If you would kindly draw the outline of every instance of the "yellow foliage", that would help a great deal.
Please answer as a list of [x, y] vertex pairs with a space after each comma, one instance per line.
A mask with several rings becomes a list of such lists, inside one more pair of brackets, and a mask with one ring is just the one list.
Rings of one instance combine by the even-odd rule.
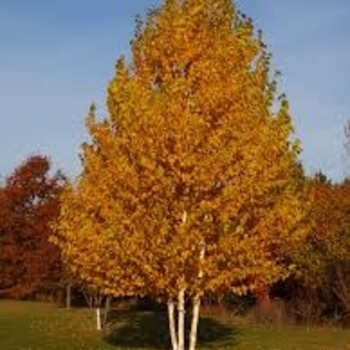
[[[254, 288], [256, 278], [270, 283], [290, 273], [291, 269], [282, 261], [291, 246], [303, 239], [303, 229], [296, 229], [304, 214], [301, 198], [302, 186], [297, 186], [295, 173], [299, 145], [290, 140], [292, 130], [287, 101], [283, 98], [279, 105], [275, 98], [275, 82], [269, 79], [269, 57], [261, 40], [255, 35], [252, 23], [239, 15], [229, 0], [196, 0], [168, 1], [148, 16], [145, 24], [138, 29], [132, 44], [132, 61], [128, 65], [122, 58], [117, 62], [115, 75], [109, 85], [107, 102], [109, 114], [106, 120], [99, 121], [91, 110], [86, 123], [92, 142], [83, 146], [82, 158], [84, 170], [74, 187], [68, 189], [62, 198], [62, 209], [58, 230], [57, 243], [61, 246], [64, 258], [83, 278], [94, 286], [117, 295], [150, 294], [160, 298], [175, 296], [182, 287], [190, 294], [233, 289], [238, 295]], [[203, 261], [198, 258], [203, 244], [206, 252]]]

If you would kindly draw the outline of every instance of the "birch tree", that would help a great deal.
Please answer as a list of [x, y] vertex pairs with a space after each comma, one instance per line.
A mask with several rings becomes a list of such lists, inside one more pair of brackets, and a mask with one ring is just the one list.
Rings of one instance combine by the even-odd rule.
[[240, 15], [230, 0], [167, 0], [157, 9], [150, 12], [143, 23], [139, 22], [131, 45], [132, 57], [129, 62], [122, 58], [117, 61], [115, 74], [108, 87], [108, 118], [100, 120], [92, 107], [87, 118], [87, 126], [91, 139], [82, 149], [83, 172], [77, 183], [75, 191], [71, 189], [63, 200], [57, 238], [64, 256], [83, 278], [111, 295], [141, 294], [151, 296], [168, 304], [170, 338], [173, 350], [183, 350], [185, 346], [185, 302], [192, 299], [192, 315], [189, 350], [196, 346], [201, 297], [207, 292], [221, 293], [228, 290], [238, 294], [244, 294], [256, 288], [259, 280], [269, 284], [291, 273], [291, 266], [278, 255], [278, 250], [303, 239], [303, 231], [296, 228], [304, 214], [299, 192], [293, 180], [300, 146], [290, 138], [293, 131], [286, 98], [277, 96], [275, 82], [271, 77], [269, 55], [260, 36], [255, 33], [252, 22]]

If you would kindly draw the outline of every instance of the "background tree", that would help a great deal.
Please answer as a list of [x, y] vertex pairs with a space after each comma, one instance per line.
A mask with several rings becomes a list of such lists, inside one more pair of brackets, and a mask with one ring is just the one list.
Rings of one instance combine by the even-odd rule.
[[[193, 306], [190, 340], [190, 350], [195, 348], [200, 301], [204, 292], [221, 293], [227, 290], [242, 294], [255, 289], [261, 281], [267, 285], [288, 275], [291, 270], [290, 263], [276, 252], [302, 239], [304, 231], [296, 229], [304, 213], [294, 177], [299, 145], [290, 139], [292, 131], [287, 100], [282, 96], [276, 102], [276, 83], [270, 80], [269, 56], [260, 37], [255, 35], [252, 22], [239, 14], [229, 0], [168, 0], [156, 10], [150, 12], [145, 23], [139, 23], [132, 45], [132, 62], [128, 65], [122, 58], [118, 61], [115, 75], [108, 88], [108, 119], [99, 122], [93, 107], [86, 122], [92, 141], [83, 147], [83, 172], [74, 187], [68, 188], [62, 200], [62, 209], [55, 242], [61, 247], [64, 258], [86, 282], [105, 293], [117, 295], [146, 294], [168, 303], [170, 331], [173, 349], [184, 350], [184, 302], [191, 298]], [[175, 324], [175, 305], [177, 309], [177, 328]]]
[[309, 218], [310, 224], [310, 230], [304, 245], [299, 251], [296, 256], [296, 260], [301, 269], [301, 275], [305, 288], [309, 289], [314, 299], [318, 294], [323, 300], [323, 310], [318, 299], [318, 317], [321, 317], [326, 311], [330, 314], [339, 313], [339, 309], [344, 315], [348, 315], [350, 311], [350, 279], [348, 278], [350, 270], [350, 261], [349, 257], [350, 247], [350, 189], [349, 182], [345, 181], [341, 183], [334, 184], [321, 173], [317, 173], [310, 182], [312, 193], [314, 199], [311, 214]]
[[61, 267], [59, 251], [54, 245], [48, 242], [48, 238], [51, 234], [50, 224], [57, 216], [59, 212], [59, 204], [58, 197], [61, 192], [65, 179], [60, 173], [50, 175], [50, 163], [48, 158], [39, 155], [29, 157], [7, 178], [0, 194], [0, 289], [9, 295], [21, 297], [32, 296], [36, 293], [52, 288], [61, 278]]

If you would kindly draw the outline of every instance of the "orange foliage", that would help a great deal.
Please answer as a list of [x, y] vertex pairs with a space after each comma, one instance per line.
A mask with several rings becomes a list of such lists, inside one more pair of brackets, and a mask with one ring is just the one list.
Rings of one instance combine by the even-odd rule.
[[60, 259], [58, 249], [47, 241], [51, 233], [50, 224], [57, 216], [59, 212], [58, 196], [61, 191], [64, 180], [63, 176], [59, 174], [50, 177], [50, 164], [47, 158], [40, 156], [32, 156], [22, 164], [7, 178], [4, 186], [0, 192], [0, 242], [1, 246], [0, 255], [0, 288], [12, 290], [10, 295], [27, 296], [51, 286], [60, 280]]

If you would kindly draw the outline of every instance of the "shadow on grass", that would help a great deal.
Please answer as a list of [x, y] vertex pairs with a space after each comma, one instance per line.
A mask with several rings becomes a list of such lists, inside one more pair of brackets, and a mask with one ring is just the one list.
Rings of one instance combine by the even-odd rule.
[[[105, 341], [111, 345], [130, 348], [154, 348], [159, 349], [170, 348], [170, 341], [167, 316], [165, 312], [116, 311], [110, 317], [105, 338]], [[239, 331], [234, 327], [225, 325], [214, 319], [207, 317], [201, 317], [199, 322], [198, 337], [198, 346], [209, 347], [216, 348], [220, 346], [232, 346], [237, 344], [237, 338]], [[191, 320], [186, 320], [188, 326]], [[189, 330], [185, 331], [188, 335]]]

